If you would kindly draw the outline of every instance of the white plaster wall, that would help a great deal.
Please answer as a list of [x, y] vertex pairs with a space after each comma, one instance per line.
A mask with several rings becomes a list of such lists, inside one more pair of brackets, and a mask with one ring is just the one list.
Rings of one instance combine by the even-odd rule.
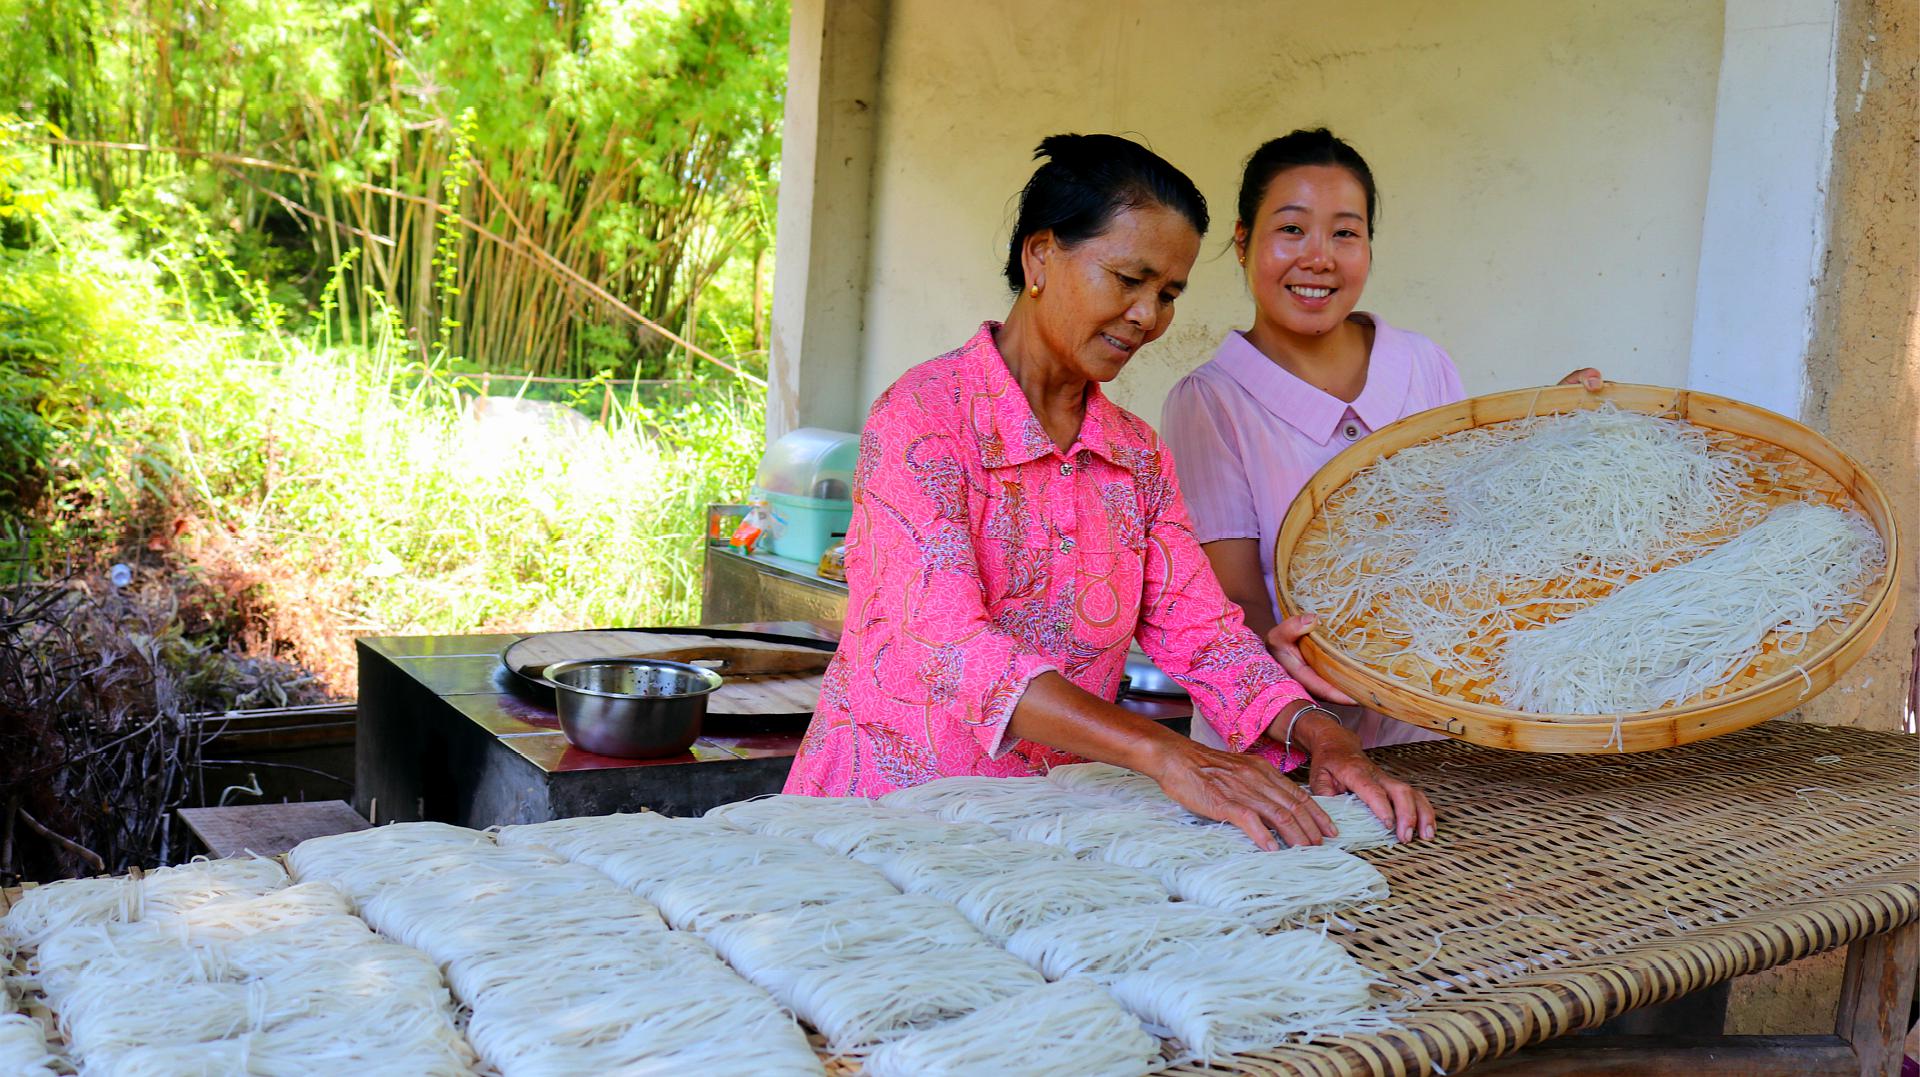
[[[1728, 0], [1689, 374], [1690, 386], [1744, 400], [1798, 418], [1806, 385], [1806, 356], [1813, 329], [1815, 286], [1824, 241], [1825, 199], [1834, 115], [1834, 0]], [[1856, 109], [1872, 70], [1864, 67]]]
[[1225, 330], [1248, 325], [1250, 304], [1227, 246], [1240, 164], [1260, 141], [1299, 126], [1326, 124], [1368, 156], [1383, 192], [1373, 275], [1362, 307], [1435, 338], [1454, 355], [1471, 393], [1545, 382], [1589, 364], [1620, 380], [1686, 384], [1722, 34], [1723, 4], [1664, 0], [1431, 2], [1400, 0], [1312, 8], [1248, 0], [1202, 3], [894, 0], [883, 61], [859, 392], [864, 403], [907, 368], [961, 342], [983, 318], [1003, 316], [1010, 299], [999, 273], [1017, 191], [1031, 171], [1031, 146], [1056, 130], [1133, 133], [1193, 176], [1209, 199], [1216, 221], [1171, 333], [1137, 357], [1112, 390], [1123, 404], [1156, 421], [1167, 388], [1206, 357]]

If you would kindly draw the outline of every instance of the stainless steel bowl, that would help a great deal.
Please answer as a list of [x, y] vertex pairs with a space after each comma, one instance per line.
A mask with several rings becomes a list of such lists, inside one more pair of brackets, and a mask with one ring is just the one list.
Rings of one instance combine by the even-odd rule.
[[710, 693], [721, 686], [722, 678], [709, 670], [679, 662], [640, 658], [606, 658], [553, 663], [544, 670], [542, 678], [553, 686], [562, 731], [571, 744], [593, 753], [624, 758], [654, 758], [684, 753], [698, 736]]

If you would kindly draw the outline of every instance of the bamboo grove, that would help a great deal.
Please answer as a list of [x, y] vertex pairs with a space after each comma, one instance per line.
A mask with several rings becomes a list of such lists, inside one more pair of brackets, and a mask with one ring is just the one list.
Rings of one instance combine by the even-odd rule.
[[[0, 0], [2, 77], [17, 97], [0, 109], [39, 123], [60, 178], [167, 233], [214, 246], [288, 303], [323, 312], [338, 339], [370, 339], [379, 320], [400, 321], [424, 360], [456, 355], [483, 369], [556, 376], [676, 376], [709, 351], [755, 365], [764, 341], [786, 33], [785, 3], [738, 0], [368, 0], [342, 5], [310, 0]], [[695, 345], [691, 352], [645, 325], [650, 322]]]

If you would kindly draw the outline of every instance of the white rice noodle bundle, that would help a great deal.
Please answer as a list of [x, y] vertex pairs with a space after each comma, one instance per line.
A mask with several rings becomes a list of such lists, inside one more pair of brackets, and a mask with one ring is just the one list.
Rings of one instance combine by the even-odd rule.
[[891, 809], [902, 809], [930, 814], [949, 821], [982, 823], [1003, 831], [1041, 816], [1079, 809], [1094, 809], [1115, 804], [1112, 799], [1066, 789], [1041, 777], [998, 778], [974, 776], [955, 776], [895, 791], [880, 798], [880, 804]]
[[157, 869], [139, 877], [63, 880], [25, 891], [0, 922], [0, 933], [22, 948], [35, 948], [61, 929], [88, 924], [161, 921], [224, 896], [261, 894], [287, 885], [287, 874], [274, 861], [260, 858], [234, 858], [219, 860], [198, 860], [176, 866]]
[[799, 975], [839, 963], [888, 956], [908, 960], [936, 950], [987, 945], [986, 938], [947, 902], [923, 895], [894, 895], [852, 900], [772, 912], [720, 925], [707, 934], [707, 941], [740, 973], [778, 996], [784, 994]]
[[1050, 980], [1084, 978], [1105, 985], [1120, 976], [1144, 968], [1161, 959], [1203, 944], [1247, 940], [1258, 937], [1261, 931], [1232, 915], [1187, 903], [1167, 902], [1097, 910], [1051, 921], [1016, 933], [1004, 943], [1008, 951], [1038, 969]]
[[714, 833], [729, 829], [716, 821], [668, 816], [649, 811], [559, 819], [530, 824], [519, 824], [502, 827], [495, 834], [495, 839], [502, 847], [534, 847], [544, 849], [571, 860], [581, 860], [579, 853], [589, 851], [605, 852], [648, 840], [667, 832], [695, 832]]
[[801, 906], [826, 904], [850, 899], [896, 895], [899, 891], [876, 870], [863, 864], [829, 856], [809, 845], [809, 850], [820, 855], [820, 862], [773, 863], [683, 875], [657, 888], [652, 895], [666, 921], [675, 928], [704, 933], [728, 921]]
[[708, 820], [700, 820], [716, 827], [713, 831], [673, 828], [648, 835], [642, 840], [596, 849], [574, 849], [568, 857], [594, 868], [621, 885], [647, 898], [656, 898], [660, 890], [685, 875], [727, 871], [770, 870], [785, 866], [823, 870], [846, 862], [805, 841], [749, 833]]
[[1108, 795], [1142, 806], [1163, 809], [1167, 805], [1178, 807], [1164, 792], [1155, 780], [1143, 774], [1115, 765], [1099, 762], [1085, 762], [1057, 766], [1046, 772], [1046, 780], [1074, 792]]
[[84, 980], [105, 978], [128, 989], [160, 989], [176, 981], [241, 982], [268, 977], [303, 964], [305, 948], [348, 949], [379, 940], [361, 919], [347, 915], [330, 915], [303, 922], [286, 924], [240, 938], [201, 938], [174, 930], [157, 930], [148, 925], [98, 925], [66, 931], [50, 940], [36, 955], [35, 967], [40, 985], [50, 997], [76, 989]]
[[826, 1036], [831, 1046], [840, 1051], [856, 1050], [975, 1011], [1046, 982], [1038, 973], [1000, 948], [979, 946], [931, 951], [906, 960], [888, 956], [836, 963], [798, 976], [781, 997], [783, 1003]]
[[[1035, 819], [1008, 830], [1009, 837], [1057, 846], [1077, 856], [1097, 855], [1108, 846], [1148, 836], [1157, 836], [1170, 845], [1179, 845], [1185, 835], [1202, 828], [1140, 811], [1112, 808], [1104, 810], [1067, 812]], [[1258, 849], [1250, 841], [1246, 841], [1247, 849]]]
[[1180, 899], [1215, 908], [1266, 930], [1313, 916], [1388, 896], [1387, 882], [1373, 866], [1342, 850], [1323, 845], [1254, 853], [1175, 869], [1168, 878], [1169, 889]]
[[1147, 871], [1169, 885], [1174, 872], [1185, 867], [1264, 852], [1237, 827], [1223, 824], [1186, 825], [1163, 823], [1117, 835], [1098, 848], [1094, 855], [1103, 860]]
[[1043, 788], [1021, 789], [1011, 793], [957, 801], [944, 808], [939, 817], [955, 822], [969, 822], [985, 824], [1008, 836], [1031, 824], [1070, 813], [1107, 811], [1122, 812], [1130, 811], [1122, 803], [1113, 798], [1061, 789], [1048, 785]]
[[703, 817], [745, 830], [776, 837], [808, 838], [821, 827], [831, 824], [871, 820], [896, 813], [880, 808], [873, 800], [861, 797], [819, 797], [788, 794], [776, 794], [722, 805], [708, 811]]
[[434, 955], [444, 965], [448, 982], [461, 999], [478, 1000], [529, 977], [528, 960], [569, 975], [604, 975], [605, 969], [659, 970], [683, 960], [712, 955], [694, 939], [670, 935], [652, 908], [626, 894], [581, 892], [559, 903], [522, 905], [515, 915], [484, 907], [465, 910], [449, 905], [433, 909], [380, 909], [369, 912], [398, 939]]
[[455, 865], [499, 851], [491, 838], [483, 832], [436, 822], [393, 823], [368, 830], [307, 839], [288, 853], [286, 860], [296, 880], [325, 879], [336, 883], [358, 904], [381, 889], [419, 879], [429, 879]]
[[[451, 1003], [435, 966], [419, 952], [369, 937], [364, 946], [309, 955], [266, 976], [238, 982], [184, 980], [134, 991], [107, 977], [84, 978], [75, 990], [48, 997], [79, 1060], [89, 1067], [94, 1054], [186, 1042], [271, 1036], [283, 1044], [297, 1044], [289, 1057], [305, 1056], [309, 1073], [333, 1058], [389, 1074], [466, 1074], [471, 1068], [472, 1052], [454, 1027]], [[299, 937], [289, 932], [284, 945], [302, 946]], [[381, 1018], [370, 1022], [366, 1015], [377, 1006]]]
[[[454, 1026], [451, 1000], [435, 964], [416, 950], [381, 940], [350, 914], [345, 896], [327, 884], [309, 883], [254, 895], [234, 893], [136, 923], [104, 922], [71, 927], [47, 939], [35, 957], [41, 984], [74, 1052], [87, 1072], [140, 1072], [139, 1051], [236, 1040], [248, 1073], [302, 1072], [339, 1065], [374, 1074], [466, 1074], [474, 1054]], [[187, 1051], [180, 1064], [192, 1071], [191, 1057], [205, 1055], [212, 1066], [233, 1056], [231, 1047]], [[364, 1015], [377, 1004], [382, 1020], [368, 1023]], [[205, 890], [180, 885], [180, 892]]]
[[[1405, 449], [1357, 473], [1338, 496], [1337, 532], [1326, 536], [1332, 556], [1299, 558], [1291, 585], [1293, 597], [1342, 643], [1359, 643], [1363, 632], [1404, 636], [1405, 651], [1440, 669], [1480, 674], [1477, 643], [1530, 624], [1538, 587], [1565, 577], [1620, 582], [1698, 544], [1696, 536], [1739, 523], [1754, 505], [1742, 493], [1745, 457], [1713, 446], [1702, 431], [1686, 423], [1605, 407], [1523, 419], [1455, 433]], [[1502, 602], [1501, 590], [1521, 596]]]
[[[457, 997], [511, 1013], [523, 1004], [537, 1009], [545, 1003], [531, 994], [537, 987], [544, 991], [545, 1002], [567, 997], [572, 993], [622, 992], [666, 977], [685, 978], [691, 968], [712, 974], [727, 972], [714, 954], [696, 936], [675, 932], [652, 932], [641, 935], [585, 934], [542, 940], [534, 926], [521, 921], [506, 929], [477, 936], [445, 964], [447, 978]], [[541, 967], [528, 968], [529, 954], [536, 954]]]
[[[546, 840], [569, 841], [566, 830], [555, 828], [536, 835], [521, 831], [504, 847], [489, 845], [442, 856], [450, 860], [431, 878], [401, 872], [401, 882], [368, 898], [362, 910], [381, 930], [419, 946], [445, 967], [456, 996], [472, 1010], [467, 1033], [490, 1068], [506, 1076], [618, 1072], [622, 1074], [717, 1073], [821, 1074], [822, 1070], [799, 1027], [762, 991], [735, 974], [707, 947], [692, 936], [664, 930], [657, 909], [597, 871], [549, 856]], [[579, 828], [571, 836], [597, 832], [596, 840], [617, 846], [626, 844], [614, 828]], [[762, 840], [712, 823], [702, 828], [746, 840]], [[343, 865], [372, 880], [371, 865]], [[661, 825], [661, 834], [686, 829]]]
[[880, 867], [902, 853], [930, 846], [947, 846], [999, 840], [999, 833], [981, 823], [950, 823], [931, 817], [902, 811], [872, 819], [844, 821], [823, 826], [810, 836], [814, 842], [831, 852]]
[[1121, 977], [1110, 986], [1111, 993], [1126, 1009], [1207, 1062], [1226, 1055], [1279, 1045], [1289, 1038], [1380, 1030], [1391, 1023], [1379, 1009], [1372, 1007], [1369, 986], [1374, 977], [1335, 942], [1315, 931], [1297, 930], [1271, 935], [1198, 944], [1160, 959], [1147, 968]]
[[58, 1059], [49, 1051], [40, 1022], [23, 1014], [0, 1011], [0, 1074], [6, 1074], [10, 1077], [56, 1077], [54, 1066]]
[[760, 992], [737, 980], [750, 994], [728, 993], [702, 977], [689, 980], [657, 978], [649, 985], [627, 983], [618, 991], [589, 990], [564, 999], [529, 999], [518, 1014], [503, 1006], [476, 1010], [468, 1030], [478, 1050], [506, 1077], [527, 1075], [619, 1074], [623, 1077], [680, 1077], [687, 1074], [738, 1075], [742, 1077], [821, 1077], [825, 1071], [799, 1026]]
[[902, 891], [933, 894], [946, 899], [978, 880], [1002, 876], [1009, 871], [1032, 864], [1063, 861], [1072, 858], [1065, 850], [1037, 842], [994, 840], [984, 842], [954, 845], [931, 845], [904, 852], [881, 865], [884, 876]]
[[1326, 839], [1326, 843], [1351, 852], [1397, 844], [1397, 840], [1392, 830], [1358, 797], [1350, 793], [1333, 796], [1315, 796], [1314, 799], [1333, 821], [1338, 831], [1335, 837]]
[[869, 1077], [974, 1077], [983, 1073], [1003, 1077], [1053, 1077], [1059, 1073], [1081, 1077], [1139, 1077], [1158, 1067], [1161, 1045], [1105, 991], [1084, 980], [1038, 986], [954, 1020], [892, 1040], [878, 1048], [864, 1062], [862, 1072]]
[[[243, 1036], [235, 1039], [169, 1044], [156, 1044], [94, 1053], [88, 1059], [85, 1071], [87, 1077], [232, 1077], [237, 1074], [274, 1071], [250, 1069], [249, 1064], [253, 1054], [250, 1050], [259, 1037]], [[288, 1069], [280, 1072], [294, 1073], [298, 1070]]]
[[1756, 656], [1769, 632], [1803, 634], [1842, 614], [1885, 565], [1885, 547], [1874, 528], [1859, 516], [1816, 504], [1793, 503], [1777, 507], [1765, 520], [1702, 556], [1649, 574], [1543, 628], [1507, 633], [1493, 686], [1506, 706], [1548, 714], [1626, 714], [1659, 709], [1728, 682]]
[[300, 945], [354, 946], [378, 941], [365, 924], [351, 914], [350, 904], [337, 888], [325, 883], [301, 883], [254, 897], [237, 896], [216, 900], [165, 921], [150, 920], [136, 924], [103, 923], [72, 927], [49, 938], [35, 954], [34, 965], [41, 987], [51, 995], [73, 990], [85, 979], [102, 979], [116, 984], [157, 986], [180, 979], [243, 980], [268, 975], [302, 961]]
[[878, 803], [890, 809], [914, 811], [944, 817], [944, 810], [951, 806], [984, 796], [1010, 795], [1019, 790], [1032, 790], [1046, 787], [1046, 779], [1039, 777], [994, 777], [971, 775], [961, 775], [942, 778], [918, 785], [895, 790], [878, 798]]
[[989, 938], [1001, 942], [1020, 931], [1085, 912], [1129, 906], [1167, 903], [1168, 889], [1146, 873], [1117, 864], [1069, 859], [1034, 863], [1012, 869], [1001, 875], [982, 879], [935, 895], [948, 899]]

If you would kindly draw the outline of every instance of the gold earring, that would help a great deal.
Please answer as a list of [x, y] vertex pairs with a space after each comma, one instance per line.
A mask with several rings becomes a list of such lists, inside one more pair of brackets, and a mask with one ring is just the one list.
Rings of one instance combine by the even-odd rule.
[[1037, 298], [1041, 295], [1042, 288], [1040, 284], [1036, 282], [1030, 285], [1028, 290], [1030, 297]]

